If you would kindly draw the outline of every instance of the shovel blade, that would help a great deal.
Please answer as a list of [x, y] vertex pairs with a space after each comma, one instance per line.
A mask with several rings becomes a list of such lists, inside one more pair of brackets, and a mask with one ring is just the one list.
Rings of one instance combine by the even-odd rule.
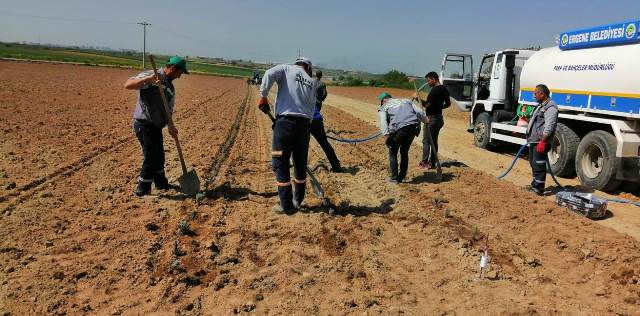
[[192, 170], [179, 177], [178, 182], [179, 180], [180, 187], [182, 192], [188, 195], [193, 195], [197, 194], [200, 190], [200, 181], [197, 174], [195, 170]]
[[307, 167], [306, 170], [311, 182], [312, 189], [315, 195], [320, 198], [323, 199], [325, 198], [324, 190], [322, 188], [319, 182], [311, 170]]

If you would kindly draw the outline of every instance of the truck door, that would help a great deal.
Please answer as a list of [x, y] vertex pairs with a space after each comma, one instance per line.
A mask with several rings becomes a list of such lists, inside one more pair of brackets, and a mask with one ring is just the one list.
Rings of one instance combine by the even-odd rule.
[[440, 76], [442, 84], [447, 88], [451, 96], [456, 102], [461, 111], [470, 111], [472, 106], [473, 100], [472, 96], [473, 92], [473, 66], [472, 55], [467, 54], [447, 53], [444, 56]]

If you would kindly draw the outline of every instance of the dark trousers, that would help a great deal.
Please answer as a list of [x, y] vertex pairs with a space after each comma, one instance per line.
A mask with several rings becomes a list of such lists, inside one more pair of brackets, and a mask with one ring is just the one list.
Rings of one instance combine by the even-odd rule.
[[[435, 165], [436, 161], [436, 156], [438, 149], [438, 139], [440, 131], [444, 125], [443, 115], [432, 115], [428, 117], [432, 120], [429, 124], [424, 123], [423, 140], [423, 146], [422, 161], [432, 163], [430, 164]], [[431, 141], [427, 133], [430, 132], [436, 152], [433, 152], [431, 148]]]
[[[304, 198], [305, 191], [306, 173], [310, 135], [310, 119], [287, 116], [278, 116], [273, 126], [272, 157], [272, 166], [276, 177], [281, 207], [286, 210], [293, 208], [293, 198], [300, 204]], [[292, 191], [290, 169], [289, 161], [292, 156], [294, 168], [295, 197]]]
[[311, 135], [315, 138], [323, 150], [333, 169], [340, 169], [341, 165], [335, 152], [330, 143], [328, 142], [323, 122], [322, 120], [312, 120], [311, 122], [310, 131]]
[[162, 128], [157, 127], [150, 123], [136, 120], [134, 123], [134, 130], [142, 149], [143, 159], [138, 180], [142, 182], [151, 182], [160, 176], [164, 177], [164, 172], [165, 154], [164, 150]]
[[538, 143], [533, 143], [529, 145], [529, 157], [530, 165], [532, 169], [532, 178], [531, 186], [544, 192], [546, 176], [547, 168], [547, 154], [550, 149], [549, 143], [545, 148], [545, 153], [538, 153], [536, 149]]
[[[418, 123], [404, 127], [392, 134], [387, 139], [386, 144], [389, 149], [389, 157], [390, 179], [395, 180], [402, 181], [406, 175], [408, 167], [408, 153], [410, 147], [419, 127]], [[400, 154], [400, 165], [398, 171], [398, 151]]]

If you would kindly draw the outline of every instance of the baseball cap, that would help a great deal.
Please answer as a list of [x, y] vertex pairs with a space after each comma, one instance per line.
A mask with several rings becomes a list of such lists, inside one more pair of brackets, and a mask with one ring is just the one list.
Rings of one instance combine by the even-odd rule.
[[382, 92], [378, 97], [379, 100], [382, 100], [388, 97], [393, 97], [387, 92]]
[[170, 57], [167, 63], [167, 65], [175, 66], [181, 70], [186, 74], [190, 74], [189, 73], [186, 66], [186, 60], [183, 58], [179, 56], [173, 56], [171, 57]]
[[305, 64], [309, 66], [312, 66], [312, 63], [310, 59], [306, 57], [298, 57], [295, 62], [296, 63], [301, 63]]

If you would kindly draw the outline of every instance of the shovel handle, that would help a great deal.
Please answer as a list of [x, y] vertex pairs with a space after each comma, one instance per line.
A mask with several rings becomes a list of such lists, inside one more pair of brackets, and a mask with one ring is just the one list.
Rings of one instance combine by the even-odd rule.
[[176, 134], [175, 136], [173, 136], [176, 146], [179, 155], [179, 159], [180, 161], [183, 174], [189, 173], [188, 172], [184, 158], [182, 152], [181, 146], [178, 138]]
[[[168, 119], [168, 124], [170, 128], [175, 128], [172, 118], [171, 112], [169, 108], [165, 93], [164, 92], [164, 85], [159, 84], [160, 91], [160, 95], [162, 100], [164, 110], [166, 115]], [[183, 156], [182, 151], [179, 140], [177, 135], [172, 135], [176, 144], [176, 147], [178, 152], [182, 170], [184, 175], [188, 172], [185, 161]], [[154, 74], [156, 79], [160, 79], [159, 75], [153, 55], [149, 54], [148, 57], [151, 63]]]

